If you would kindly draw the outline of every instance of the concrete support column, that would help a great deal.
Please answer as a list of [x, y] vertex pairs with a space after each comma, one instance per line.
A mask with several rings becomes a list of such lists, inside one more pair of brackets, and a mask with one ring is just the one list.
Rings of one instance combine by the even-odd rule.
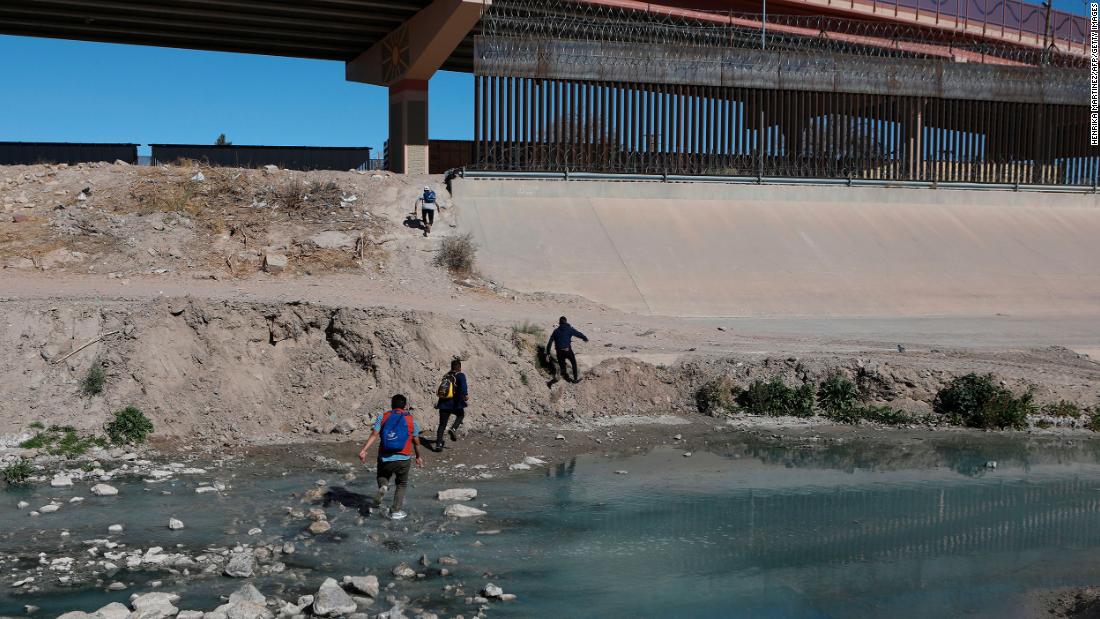
[[405, 79], [389, 86], [389, 127], [388, 164], [390, 171], [407, 174], [427, 174], [429, 157], [428, 148], [428, 80]]

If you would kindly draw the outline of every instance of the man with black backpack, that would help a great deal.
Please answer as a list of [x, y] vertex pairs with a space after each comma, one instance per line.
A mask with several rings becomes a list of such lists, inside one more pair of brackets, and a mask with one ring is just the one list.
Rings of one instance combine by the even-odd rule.
[[360, 460], [365, 463], [369, 449], [377, 440], [379, 444], [377, 472], [378, 491], [375, 500], [375, 505], [380, 506], [385, 495], [391, 478], [396, 478], [396, 488], [392, 509], [389, 514], [391, 519], [398, 520], [405, 518], [406, 514], [402, 509], [413, 457], [418, 466], [423, 467], [423, 461], [420, 454], [418, 437], [420, 430], [418, 423], [406, 410], [407, 400], [404, 395], [398, 394], [391, 399], [391, 410], [380, 415], [374, 423], [370, 436], [358, 455]]
[[[466, 376], [462, 371], [461, 359], [452, 360], [450, 370], [442, 379], [437, 392], [439, 400], [436, 406], [439, 410], [439, 422], [435, 447], [435, 451], [440, 451], [445, 447], [444, 432], [447, 431], [451, 440], [457, 442], [458, 438], [458, 431], [464, 419], [465, 408], [468, 403], [468, 388]], [[448, 432], [447, 425], [452, 415], [455, 421]]]

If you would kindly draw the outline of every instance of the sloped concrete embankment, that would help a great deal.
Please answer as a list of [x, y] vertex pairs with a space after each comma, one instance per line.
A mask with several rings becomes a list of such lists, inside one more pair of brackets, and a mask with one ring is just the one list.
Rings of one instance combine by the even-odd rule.
[[647, 314], [687, 316], [869, 316], [1092, 315], [1100, 309], [1100, 199], [1096, 195], [1025, 192], [810, 186], [756, 186], [656, 183], [459, 180], [454, 189], [463, 227], [473, 233], [481, 247], [477, 261], [484, 274], [515, 290], [576, 294], [622, 310]]

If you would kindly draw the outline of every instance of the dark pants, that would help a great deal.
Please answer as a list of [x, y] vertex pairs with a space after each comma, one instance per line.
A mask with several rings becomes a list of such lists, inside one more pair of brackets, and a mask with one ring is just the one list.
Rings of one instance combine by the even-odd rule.
[[437, 428], [437, 432], [436, 447], [444, 445], [444, 435], [449, 421], [452, 416], [454, 417], [454, 422], [450, 429], [457, 431], [464, 419], [464, 408], [456, 409], [439, 409], [439, 424]]
[[572, 379], [575, 383], [579, 378], [578, 374], [576, 357], [573, 351], [570, 349], [562, 350], [557, 348], [556, 353], [560, 373], [562, 378], [568, 381], [569, 379], [566, 370], [566, 362], [567, 360], [571, 363], [574, 378]]
[[435, 208], [422, 208], [422, 220], [426, 227], [430, 228], [434, 224], [435, 212]]
[[393, 511], [400, 511], [402, 507], [412, 463], [412, 459], [386, 462], [378, 460], [377, 477], [377, 482], [379, 489], [375, 502], [380, 506], [390, 479], [396, 477], [396, 487], [393, 504]]

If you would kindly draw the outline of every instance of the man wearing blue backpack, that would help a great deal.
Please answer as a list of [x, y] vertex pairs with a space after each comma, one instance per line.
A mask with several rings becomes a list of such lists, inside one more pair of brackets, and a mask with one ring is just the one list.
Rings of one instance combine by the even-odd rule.
[[419, 467], [423, 467], [423, 461], [420, 454], [418, 437], [420, 430], [418, 423], [406, 410], [407, 400], [404, 395], [398, 394], [391, 399], [391, 410], [380, 415], [374, 423], [370, 436], [358, 455], [360, 460], [365, 463], [369, 449], [378, 440], [379, 446], [377, 473], [378, 491], [375, 500], [376, 506], [380, 506], [385, 495], [391, 478], [396, 478], [396, 488], [390, 518], [396, 520], [405, 518], [406, 514], [402, 509], [413, 457]]
[[[436, 193], [428, 186], [424, 186], [422, 195], [417, 201], [420, 207], [422, 216], [422, 221], [424, 228], [424, 236], [428, 235], [434, 222], [436, 207]], [[414, 218], [416, 208], [414, 205]]]

